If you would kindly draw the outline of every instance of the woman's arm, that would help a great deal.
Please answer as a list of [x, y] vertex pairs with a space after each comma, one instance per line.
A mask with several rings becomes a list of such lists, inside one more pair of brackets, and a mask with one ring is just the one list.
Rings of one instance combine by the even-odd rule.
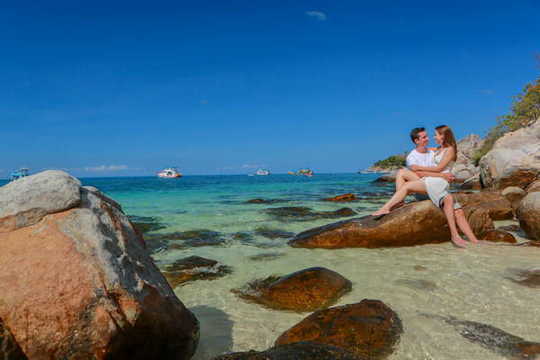
[[454, 157], [455, 151], [453, 147], [447, 147], [444, 155], [442, 160], [441, 161], [437, 166], [433, 167], [427, 167], [419, 166], [415, 165], [411, 166], [411, 170], [416, 171], [426, 171], [435, 172], [439, 173], [446, 168], [447, 165], [451, 162]]

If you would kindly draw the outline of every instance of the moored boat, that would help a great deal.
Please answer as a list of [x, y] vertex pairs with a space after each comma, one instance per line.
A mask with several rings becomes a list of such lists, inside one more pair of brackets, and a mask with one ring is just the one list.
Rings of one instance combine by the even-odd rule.
[[270, 171], [266, 169], [262, 169], [262, 168], [256, 171], [254, 175], [261, 176], [265, 176], [270, 175]]
[[161, 178], [178, 178], [182, 177], [182, 174], [174, 167], [169, 167], [171, 168], [166, 168], [157, 173], [157, 176]]

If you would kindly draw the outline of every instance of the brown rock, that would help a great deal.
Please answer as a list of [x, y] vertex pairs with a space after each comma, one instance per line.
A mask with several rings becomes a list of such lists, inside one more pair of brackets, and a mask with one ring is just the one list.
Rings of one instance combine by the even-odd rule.
[[537, 180], [533, 182], [526, 188], [526, 192], [528, 193], [535, 192], [539, 192], [540, 190], [540, 180]]
[[348, 194], [339, 195], [334, 197], [328, 198], [323, 199], [323, 201], [342, 202], [348, 202], [357, 200], [357, 198], [355, 194], [351, 193], [346, 193]]
[[274, 309], [300, 311], [312, 311], [325, 308], [332, 305], [342, 296], [351, 290], [351, 282], [337, 273], [328, 269], [320, 267], [315, 267], [302, 270], [283, 277], [272, 276], [262, 280], [257, 280], [250, 283], [243, 289], [237, 290], [233, 290], [239, 297]]
[[466, 193], [460, 192], [454, 194], [456, 200], [458, 200], [466, 209], [467, 207], [474, 208], [481, 208], [487, 210], [492, 220], [508, 220], [514, 217], [511, 203], [503, 196], [499, 192], [493, 191], [481, 191], [483, 192], [471, 193]]
[[144, 243], [121, 210], [86, 189], [80, 188], [81, 203], [78, 207], [45, 216], [38, 223], [0, 234], [0, 316], [29, 359], [146, 359], [150, 358], [173, 359], [190, 359], [198, 343], [198, 322], [179, 300], [153, 262], [145, 248]]
[[510, 233], [502, 230], [497, 229], [495, 230], [491, 230], [482, 236], [481, 235], [481, 240], [484, 240], [494, 242], [516, 243], [517, 243], [517, 241], [514, 236]]
[[373, 181], [376, 183], [392, 183], [396, 181], [396, 176], [397, 172], [393, 172], [388, 174], [383, 175]]
[[540, 240], [540, 192], [531, 192], [526, 195], [521, 202], [519, 207], [516, 213], [521, 227], [525, 232], [530, 239]]
[[173, 288], [190, 281], [201, 280], [213, 280], [224, 276], [231, 273], [232, 269], [228, 266], [221, 264], [217, 261], [196, 256], [191, 256], [186, 258], [180, 259], [164, 267], [163, 273], [169, 283]]
[[0, 358], [4, 360], [26, 360], [27, 358], [21, 349], [19, 345], [9, 330], [4, 324], [0, 318]]
[[518, 187], [512, 186], [504, 189], [501, 193], [511, 204], [512, 207], [514, 211], [515, 212], [519, 206], [520, 203], [523, 198], [526, 194], [526, 192], [522, 189]]
[[[450, 235], [446, 219], [442, 211], [434, 206], [430, 200], [408, 204], [375, 221], [372, 216], [368, 216], [347, 220], [308, 230], [299, 234], [288, 243], [291, 247], [314, 248], [325, 248], [330, 249], [335, 248], [358, 247], [371, 248], [411, 246], [449, 241]], [[475, 234], [482, 234], [489, 230], [493, 229], [493, 224], [486, 211], [482, 209], [464, 209]]]
[[310, 342], [298, 342], [295, 343], [279, 346], [260, 352], [253, 351], [233, 353], [216, 357], [212, 360], [362, 360], [367, 358], [362, 358], [344, 349], [338, 347]]
[[274, 345], [281, 345], [305, 341], [320, 343], [340, 347], [367, 359], [382, 359], [392, 353], [401, 336], [403, 330], [401, 321], [396, 313], [381, 301], [364, 299], [359, 303], [336, 307], [315, 312], [304, 319], [299, 323], [283, 333], [276, 341]]
[[479, 175], [475, 175], [463, 181], [458, 187], [459, 189], [464, 190], [480, 190], [482, 187]]

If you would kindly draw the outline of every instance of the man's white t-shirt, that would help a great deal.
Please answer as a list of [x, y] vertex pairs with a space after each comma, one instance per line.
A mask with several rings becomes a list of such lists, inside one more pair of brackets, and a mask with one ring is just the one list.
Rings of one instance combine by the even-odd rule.
[[434, 162], [434, 155], [433, 151], [429, 150], [425, 153], [418, 152], [415, 148], [409, 154], [406, 159], [406, 164], [409, 169], [412, 165], [416, 165], [426, 167], [432, 167], [436, 166]]

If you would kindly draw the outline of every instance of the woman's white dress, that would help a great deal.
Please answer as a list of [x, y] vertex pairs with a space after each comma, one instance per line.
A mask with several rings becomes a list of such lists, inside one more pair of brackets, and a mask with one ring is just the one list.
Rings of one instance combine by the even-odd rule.
[[[436, 206], [440, 207], [444, 206], [442, 202], [447, 195], [449, 195], [449, 185], [448, 181], [444, 178], [438, 177], [425, 177], [421, 179], [425, 182], [428, 195], [430, 199]], [[445, 148], [434, 153], [434, 162], [437, 166], [441, 162], [443, 158], [447, 148]], [[450, 173], [453, 167], [455, 162], [452, 161], [440, 172], [445, 173]], [[461, 208], [461, 205], [456, 201], [454, 201], [454, 209]]]

